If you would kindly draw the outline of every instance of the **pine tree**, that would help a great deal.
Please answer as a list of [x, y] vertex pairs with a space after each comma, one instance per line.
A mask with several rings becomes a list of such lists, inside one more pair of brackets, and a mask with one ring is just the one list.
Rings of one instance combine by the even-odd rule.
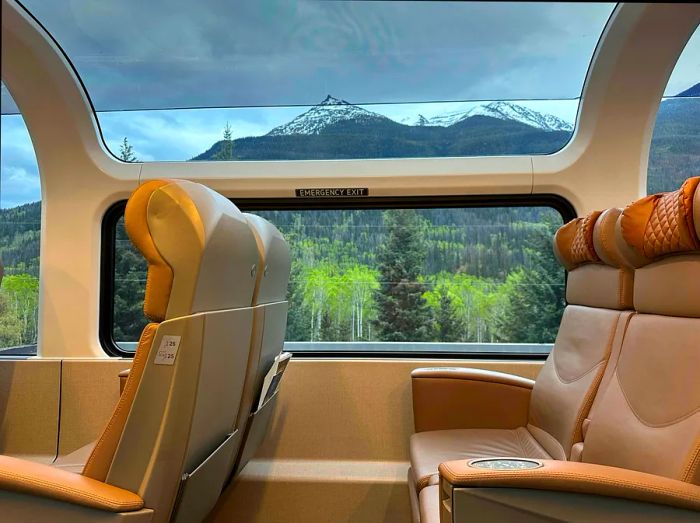
[[223, 139], [221, 143], [221, 147], [219, 151], [215, 156], [216, 160], [234, 160], [233, 151], [233, 147], [232, 130], [230, 124], [227, 122], [226, 126], [223, 132]]
[[456, 342], [461, 340], [461, 326], [455, 310], [453, 302], [449, 294], [447, 286], [441, 286], [439, 290], [439, 305], [436, 312], [435, 333], [436, 342]]
[[122, 144], [120, 146], [119, 157], [122, 161], [127, 162], [139, 162], [133, 150], [133, 147], [129, 143], [127, 137], [124, 137]]
[[564, 271], [552, 254], [551, 239], [559, 224], [546, 217], [544, 226], [532, 235], [528, 251], [531, 257], [530, 268], [521, 268], [510, 273], [505, 284], [509, 287], [506, 307], [504, 313], [497, 321], [500, 341], [515, 343], [552, 343], [556, 336], [565, 304]]
[[423, 296], [426, 289], [420, 278], [427, 255], [427, 247], [424, 237], [425, 229], [424, 220], [412, 209], [386, 210], [383, 215], [384, 223], [388, 230], [387, 237], [379, 249], [377, 256], [380, 274], [381, 289], [377, 296], [377, 318], [375, 322], [381, 341], [429, 341], [431, 332], [431, 313]]

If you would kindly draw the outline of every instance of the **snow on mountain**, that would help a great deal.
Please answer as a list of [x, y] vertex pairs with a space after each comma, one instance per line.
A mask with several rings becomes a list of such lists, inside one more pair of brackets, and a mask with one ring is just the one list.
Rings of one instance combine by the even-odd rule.
[[482, 104], [465, 111], [451, 111], [431, 117], [426, 125], [447, 127], [475, 116], [486, 116], [503, 120], [517, 121], [547, 131], [573, 131], [573, 125], [553, 115], [539, 112], [511, 102], [498, 101]]
[[328, 95], [322, 102], [283, 125], [276, 127], [269, 132], [267, 136], [292, 135], [319, 135], [323, 129], [340, 121], [355, 120], [365, 120], [378, 119], [389, 120], [387, 117], [364, 109]]
[[410, 126], [427, 126], [431, 125], [430, 120], [421, 114], [416, 115], [418, 116], [412, 116], [401, 119], [399, 123]]
[[[501, 101], [480, 104], [467, 110], [460, 110], [447, 112], [430, 117], [420, 114], [413, 116], [402, 118], [399, 123], [410, 126], [432, 126], [447, 127], [475, 116], [486, 116], [503, 120], [516, 121], [546, 131], [573, 131], [573, 125], [553, 115], [536, 111], [515, 103]], [[368, 122], [374, 120], [392, 121], [388, 117], [351, 104], [346, 101], [328, 95], [322, 102], [296, 117], [289, 122], [274, 128], [266, 135], [270, 136], [293, 135], [318, 135], [327, 127], [342, 121], [347, 121], [351, 120]]]

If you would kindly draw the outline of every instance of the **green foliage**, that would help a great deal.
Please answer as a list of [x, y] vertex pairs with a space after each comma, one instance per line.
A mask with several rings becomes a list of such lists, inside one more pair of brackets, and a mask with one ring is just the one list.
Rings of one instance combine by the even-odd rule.
[[554, 342], [565, 303], [565, 293], [563, 278], [563, 270], [556, 260], [551, 249], [551, 239], [559, 224], [548, 220], [531, 238], [530, 254], [534, 262], [530, 268], [520, 268], [509, 274], [504, 285], [506, 298], [506, 304], [504, 312], [497, 321], [498, 337], [504, 340], [531, 343]]
[[36, 344], [37, 340], [39, 281], [37, 277], [27, 274], [5, 275], [0, 286], [0, 346], [4, 347], [22, 345]]
[[133, 147], [129, 143], [127, 137], [124, 137], [123, 141], [120, 145], [119, 155], [118, 156], [122, 161], [127, 162], [139, 162], [134, 152]]
[[379, 331], [380, 339], [384, 341], [429, 341], [431, 337], [431, 314], [423, 295], [425, 287], [420, 278], [427, 254], [427, 248], [424, 232], [427, 227], [424, 219], [413, 209], [385, 210], [383, 217], [388, 236], [379, 249], [377, 257], [378, 265], [381, 276], [381, 290], [377, 297], [378, 314], [375, 324]]
[[233, 152], [234, 142], [232, 138], [232, 130], [228, 121], [223, 131], [223, 139], [220, 143], [219, 151], [214, 155], [213, 160], [233, 160], [234, 156]]

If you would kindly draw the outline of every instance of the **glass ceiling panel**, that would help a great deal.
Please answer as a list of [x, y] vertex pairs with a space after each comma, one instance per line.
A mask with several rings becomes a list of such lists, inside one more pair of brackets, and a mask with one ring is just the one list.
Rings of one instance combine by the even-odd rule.
[[[313, 106], [330, 94], [357, 105], [375, 104], [546, 99], [569, 99], [579, 97], [594, 49], [615, 3], [550, 3], [262, 1], [205, 0], [196, 2], [180, 0], [72, 0], [68, 2], [26, 0], [22, 3], [49, 31], [66, 52], [84, 82], [97, 111], [141, 110], [214, 107]], [[17, 111], [3, 90], [2, 112]]]

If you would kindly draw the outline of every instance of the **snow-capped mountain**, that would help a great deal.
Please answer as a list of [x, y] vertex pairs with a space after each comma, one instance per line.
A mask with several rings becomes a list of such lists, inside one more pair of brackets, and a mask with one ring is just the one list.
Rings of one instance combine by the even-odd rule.
[[511, 102], [499, 101], [482, 104], [465, 111], [452, 111], [437, 115], [428, 119], [426, 123], [420, 125], [447, 127], [475, 116], [486, 116], [503, 120], [515, 121], [547, 131], [573, 131], [573, 125], [553, 115], [539, 112]]
[[288, 135], [319, 135], [326, 127], [347, 120], [366, 121], [379, 119], [389, 121], [387, 117], [370, 111], [328, 95], [320, 104], [313, 107], [287, 123], [272, 129], [267, 135], [271, 136]]

